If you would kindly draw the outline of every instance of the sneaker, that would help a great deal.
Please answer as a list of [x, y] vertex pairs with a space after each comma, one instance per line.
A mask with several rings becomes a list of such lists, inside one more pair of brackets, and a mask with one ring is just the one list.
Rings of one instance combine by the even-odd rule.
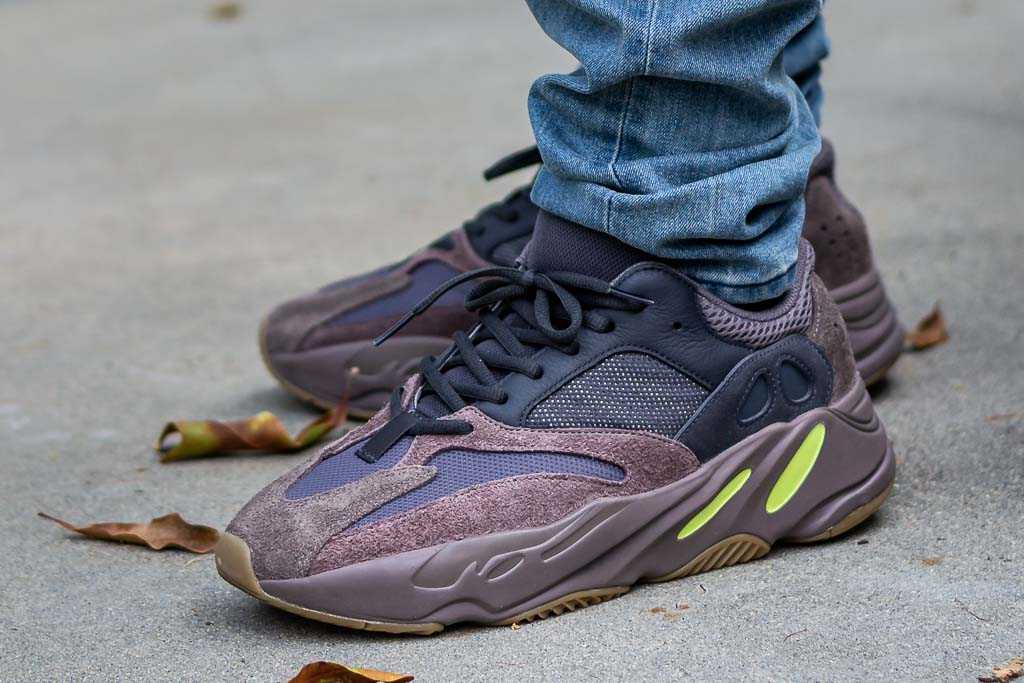
[[816, 270], [842, 313], [859, 372], [869, 386], [883, 379], [903, 351], [905, 332], [887, 295], [880, 276], [874, 265], [867, 227], [861, 214], [840, 191], [835, 180], [835, 153], [830, 141], [823, 139], [821, 151], [813, 163], [805, 196], [807, 209], [803, 235], [813, 246], [817, 256]]
[[[271, 374], [292, 394], [322, 408], [332, 408], [347, 393], [352, 417], [368, 418], [385, 402], [387, 395], [411, 373], [422, 356], [441, 352], [455, 332], [466, 327], [472, 319], [460, 305], [465, 290], [454, 290], [398, 333], [388, 346], [373, 347], [371, 338], [394, 323], [411, 305], [451, 277], [481, 267], [513, 264], [531, 235], [538, 209], [529, 199], [530, 186], [524, 186], [499, 203], [486, 207], [473, 219], [400, 263], [329, 285], [317, 291], [281, 304], [265, 318], [258, 333], [262, 357]], [[831, 145], [826, 140], [813, 166], [807, 192], [807, 216], [804, 233], [818, 252], [818, 271], [846, 319], [858, 367], [869, 385], [882, 378], [901, 353], [903, 333], [873, 263], [867, 230], [862, 217], [837, 188], [834, 177], [834, 155]], [[489, 179], [541, 163], [536, 147], [503, 158], [483, 174]], [[358, 374], [350, 375], [349, 368], [358, 368]]]
[[[454, 288], [427, 312], [406, 326], [386, 346], [374, 347], [371, 340], [405, 313], [418, 300], [453, 277], [478, 268], [513, 264], [530, 238], [538, 210], [529, 197], [530, 185], [517, 189], [501, 202], [486, 207], [474, 218], [399, 263], [327, 285], [316, 292], [287, 301], [273, 310], [261, 323], [259, 337], [261, 355], [267, 368], [284, 389], [297, 397], [325, 409], [333, 408], [347, 394], [351, 417], [368, 418], [384, 404], [389, 393], [411, 374], [421, 357], [442, 352], [456, 331], [467, 327], [475, 319], [462, 305], [467, 288]], [[484, 172], [488, 180], [540, 163], [535, 147], [507, 157]]]
[[[266, 487], [231, 522], [216, 548], [216, 566], [225, 580], [268, 604], [310, 618], [358, 629], [428, 634], [458, 622], [506, 624], [550, 616], [620, 595], [639, 582], [668, 580], [759, 558], [780, 542], [804, 543], [836, 537], [868, 518], [888, 496], [894, 477], [893, 450], [856, 368], [839, 311], [813, 268], [813, 249], [802, 241], [795, 285], [773, 309], [751, 312], [722, 302], [674, 269], [611, 238], [541, 213], [523, 270], [498, 266], [452, 279], [449, 288], [483, 276], [466, 303], [477, 315], [474, 333], [459, 332], [441, 359], [428, 358], [372, 419]], [[445, 300], [443, 286], [396, 325], [410, 325], [429, 303]]]

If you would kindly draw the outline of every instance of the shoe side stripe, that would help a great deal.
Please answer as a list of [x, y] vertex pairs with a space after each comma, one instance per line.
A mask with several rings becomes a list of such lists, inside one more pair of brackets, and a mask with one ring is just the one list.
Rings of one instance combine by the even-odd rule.
[[682, 540], [692, 535], [698, 531], [712, 519], [744, 485], [749, 478], [752, 472], [751, 468], [746, 468], [735, 475], [719, 492], [715, 497], [687, 522], [677, 535], [677, 540]]

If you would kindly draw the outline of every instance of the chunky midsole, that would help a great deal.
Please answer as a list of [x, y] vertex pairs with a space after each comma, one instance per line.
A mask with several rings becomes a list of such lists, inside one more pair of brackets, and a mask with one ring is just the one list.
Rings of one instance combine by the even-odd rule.
[[858, 371], [868, 384], [881, 378], [902, 352], [904, 341], [904, 330], [900, 324], [878, 273], [873, 269], [855, 280], [830, 291], [838, 306], [846, 324], [848, 337], [853, 351]]
[[[886, 490], [895, 475], [891, 445], [860, 381], [848, 395], [827, 408], [813, 410], [788, 423], [772, 425], [727, 450], [684, 479], [648, 493], [596, 500], [572, 515], [545, 527], [481, 536], [368, 561], [303, 578], [259, 582], [266, 593], [294, 605], [346, 617], [394, 622], [499, 622], [573, 592], [663, 578], [678, 570], [714, 544], [737, 534], [748, 534], [771, 544], [777, 541], [817, 538]], [[820, 448], [808, 464], [807, 444], [823, 432]], [[731, 495], [722, 504], [723, 491]]]
[[385, 345], [375, 348], [371, 341], [354, 341], [297, 352], [264, 352], [264, 361], [273, 374], [293, 393], [324, 408], [332, 408], [347, 394], [351, 414], [355, 417], [369, 417], [383, 405], [391, 391], [413, 373], [422, 357], [437, 354], [444, 350], [450, 342], [447, 338], [424, 336], [404, 336], [392, 339]]

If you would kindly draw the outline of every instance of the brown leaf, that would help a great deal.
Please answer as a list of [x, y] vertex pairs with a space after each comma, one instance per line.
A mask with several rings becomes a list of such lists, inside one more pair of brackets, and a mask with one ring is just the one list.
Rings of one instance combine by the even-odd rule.
[[212, 551], [218, 539], [219, 532], [211, 527], [187, 523], [177, 512], [155, 518], [147, 523], [131, 523], [111, 522], [97, 523], [86, 526], [77, 526], [39, 511], [39, 516], [92, 539], [114, 541], [147, 546], [152, 549], [178, 548], [197, 553], [207, 553]]
[[985, 683], [1003, 683], [1024, 676], [1024, 658], [1017, 657], [1012, 659], [1004, 664], [992, 667], [993, 676], [989, 677], [978, 677], [978, 681]]
[[928, 557], [922, 559], [921, 562], [924, 566], [936, 566], [942, 563], [943, 559], [942, 557]]
[[269, 411], [264, 411], [252, 417], [241, 420], [223, 422], [215, 420], [185, 420], [169, 422], [158, 437], [155, 447], [161, 462], [169, 462], [202, 456], [244, 451], [261, 451], [269, 453], [292, 453], [303, 449], [321, 440], [348, 418], [347, 400], [343, 400], [337, 407], [307, 425], [294, 438], [289, 434], [279, 418]]
[[296, 676], [290, 679], [289, 683], [404, 683], [414, 680], [414, 676], [393, 673], [363, 668], [351, 668], [334, 662], [318, 661], [305, 665]]
[[910, 348], [915, 351], [924, 350], [945, 343], [949, 338], [944, 317], [937, 303], [930, 312], [918, 322], [914, 329], [907, 333], [906, 340]]
[[242, 6], [236, 2], [224, 2], [213, 5], [209, 11], [211, 19], [218, 21], [230, 21], [238, 18], [242, 12]]

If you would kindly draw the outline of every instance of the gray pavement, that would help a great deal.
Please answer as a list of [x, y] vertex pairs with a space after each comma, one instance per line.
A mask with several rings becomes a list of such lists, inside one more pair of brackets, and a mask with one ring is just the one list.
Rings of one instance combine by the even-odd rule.
[[[78, 540], [33, 516], [38, 509], [77, 520], [140, 519], [175, 510], [194, 520], [221, 526], [262, 485], [295, 461], [288, 456], [248, 456], [160, 466], [148, 447], [167, 417], [240, 417], [268, 407], [297, 427], [311, 414], [277, 390], [258, 362], [256, 321], [273, 301], [401, 256], [523, 180], [483, 184], [478, 171], [495, 158], [530, 141], [523, 96], [534, 76], [572, 64], [537, 28], [522, 2], [469, 0], [247, 3], [238, 21], [212, 22], [204, 2], [0, 1], [0, 532], [0, 673], [1, 680], [284, 680], [305, 662], [321, 658], [415, 674], [418, 680], [919, 679], [971, 680], [992, 665], [1024, 654], [1024, 236], [1024, 42], [1024, 4], [1016, 0], [864, 0], [830, 5], [834, 53], [827, 67], [826, 129], [838, 146], [842, 184], [867, 215], [891, 293], [908, 323], [941, 299], [953, 335], [948, 345], [902, 360], [876, 402], [898, 446], [901, 467], [895, 495], [874, 522], [837, 543], [781, 550], [756, 563], [638, 590], [609, 603], [519, 629], [459, 628], [432, 639], [400, 639], [340, 631], [265, 608], [218, 580], [211, 560]], [[681, 613], [676, 619], [649, 611], [657, 606]]]

